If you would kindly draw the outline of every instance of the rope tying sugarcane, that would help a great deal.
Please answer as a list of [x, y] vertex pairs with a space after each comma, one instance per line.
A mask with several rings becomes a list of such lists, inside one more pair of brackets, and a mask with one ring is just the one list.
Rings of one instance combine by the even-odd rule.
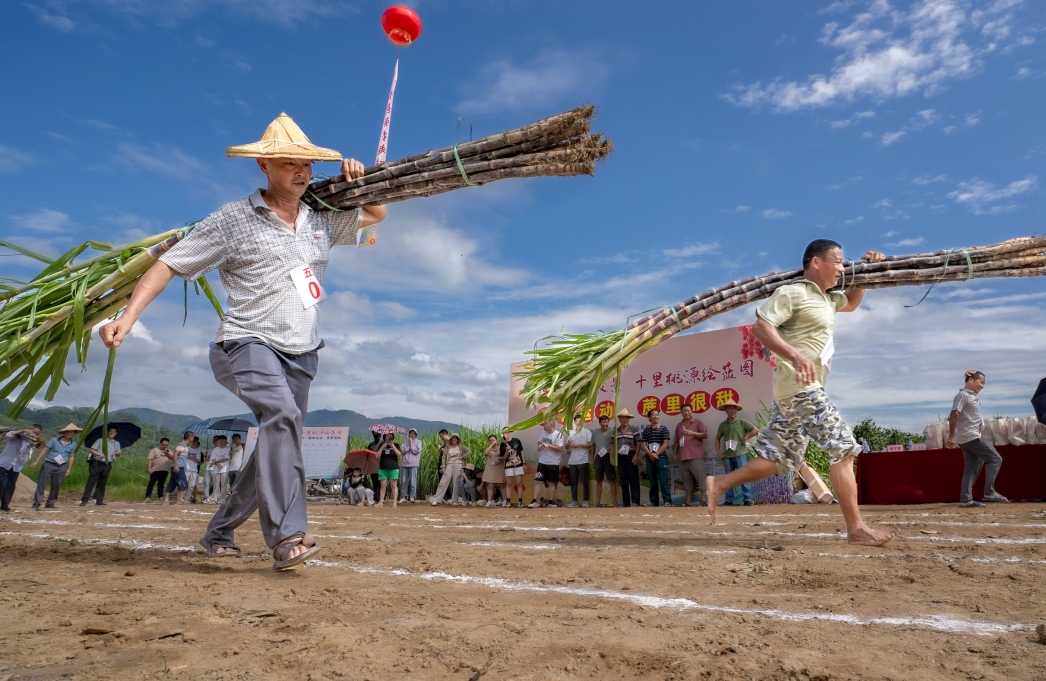
[[954, 251], [958, 250], [962, 252], [966, 259], [968, 268], [968, 274], [967, 281], [972, 280], [974, 272], [972, 260], [967, 250], [963, 249], [948, 249], [945, 254], [942, 273], [931, 285], [917, 303], [910, 305], [905, 305], [904, 308], [909, 308], [914, 307], [920, 304], [925, 300], [936, 284], [940, 282], [947, 273], [947, 269], [951, 255]]
[[[462, 162], [458, 152], [458, 135], [460, 131], [460, 125], [464, 118], [458, 117], [455, 139], [455, 143], [452, 149], [455, 160], [460, 173], [464, 181], [467, 186], [472, 186], [473, 184], [469, 179], [466, 173]], [[470, 140], [472, 142], [472, 126], [469, 122]]]

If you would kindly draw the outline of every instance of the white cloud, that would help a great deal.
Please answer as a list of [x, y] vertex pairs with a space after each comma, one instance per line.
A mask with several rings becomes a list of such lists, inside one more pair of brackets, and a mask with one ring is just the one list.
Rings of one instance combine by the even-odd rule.
[[879, 208], [889, 208], [893, 206], [892, 202], [889, 198], [885, 198], [875, 203], [872, 207]]
[[457, 111], [464, 114], [476, 114], [506, 111], [544, 109], [568, 99], [573, 102], [604, 80], [608, 73], [607, 61], [594, 54], [545, 49], [526, 64], [519, 64], [507, 59], [495, 61], [484, 67], [474, 83], [468, 88], [469, 96], [457, 105]]
[[[149, 21], [163, 27], [172, 27], [201, 15], [217, 11], [233, 17], [244, 17], [258, 22], [277, 25], [292, 30], [304, 23], [359, 14], [359, 7], [343, 0], [297, 0], [290, 2], [283, 0], [176, 0], [164, 3], [135, 0], [88, 0], [77, 3], [76, 12], [84, 20], [75, 22], [69, 16], [48, 13], [36, 5], [27, 5], [41, 21], [63, 32], [68, 32], [83, 24], [86, 30], [96, 30], [98, 25], [110, 21], [107, 16], [93, 23], [89, 20], [93, 14], [104, 14], [131, 22]], [[66, 3], [50, 2], [51, 8], [60, 8], [68, 14], [72, 13]]]
[[115, 158], [130, 170], [145, 170], [169, 178], [184, 181], [200, 181], [210, 176], [212, 171], [209, 165], [175, 146], [157, 143], [148, 146], [120, 142], [117, 146], [118, 153]]
[[15, 172], [34, 162], [34, 157], [28, 154], [4, 145], [0, 144], [0, 172]]
[[856, 183], [862, 181], [863, 177], [858, 175], [847, 179], [835, 184], [831, 184], [826, 187], [829, 190], [837, 190]]
[[712, 242], [710, 243], [699, 243], [687, 246], [680, 249], [666, 249], [662, 252], [665, 256], [676, 257], [691, 257], [701, 255], [719, 253], [720, 247], [718, 242]]
[[858, 216], [858, 217], [851, 219], [844, 220], [842, 224], [847, 226], [859, 223], [864, 220], [863, 216]]
[[[973, 366], [988, 374], [988, 388], [980, 395], [986, 413], [1019, 416], [1032, 415], [1029, 399], [1041, 375], [1028, 367], [1041, 367], [1041, 338], [1046, 316], [1042, 293], [1012, 296], [996, 296], [987, 282], [938, 284], [922, 304], [909, 309], [925, 292], [924, 287], [870, 291], [856, 312], [838, 315], [835, 335], [837, 349], [828, 390], [850, 424], [872, 415], [877, 422], [921, 432], [926, 424], [948, 414], [952, 400], [961, 386], [963, 371]], [[1032, 281], [1006, 284], [1008, 290], [1033, 292], [1035, 285]], [[947, 332], [962, 327], [963, 333]]]
[[1006, 11], [1013, 5], [1009, 3], [996, 3], [967, 14], [966, 3], [956, 0], [920, 0], [906, 10], [894, 8], [887, 0], [873, 0], [844, 27], [834, 21], [824, 26], [820, 42], [841, 51], [830, 74], [812, 74], [805, 82], [776, 80], [764, 86], [760, 81], [738, 88], [723, 97], [736, 105], [753, 107], [768, 106], [780, 112], [822, 107], [867, 97], [877, 101], [919, 93], [933, 94], [951, 81], [970, 77], [980, 70], [982, 57], [996, 48], [996, 41], [1004, 38], [1015, 17]]
[[750, 210], [750, 206], [744, 205], [739, 205], [731, 210], [721, 209], [721, 213], [742, 213], [746, 212]]
[[887, 246], [894, 247], [911, 247], [918, 246], [925, 243], [925, 239], [921, 237], [913, 238], [903, 239], [896, 242], [886, 244]]
[[780, 210], [774, 208], [763, 210], [761, 216], [765, 219], [783, 219], [791, 216], [792, 212]]
[[875, 118], [875, 112], [869, 109], [868, 111], [856, 112], [850, 118], [841, 120], [833, 121], [829, 122], [831, 129], [839, 129], [847, 127], [851, 125], [858, 124], [862, 120], [866, 118]]
[[929, 175], [914, 178], [911, 183], [918, 185], [926, 185], [928, 184], [947, 181], [947, 176], [942, 174], [933, 177], [927, 176]]
[[883, 239], [884, 238], [890, 238], [899, 234], [899, 232], [894, 230], [891, 230], [886, 233], [882, 234]]
[[44, 9], [38, 6], [30, 4], [25, 4], [25, 6], [34, 12], [40, 22], [63, 33], [71, 32], [75, 28], [75, 24], [69, 17], [59, 14], [51, 14]]
[[950, 125], [943, 128], [944, 134], [949, 134], [957, 130], [974, 126], [980, 123], [982, 111], [978, 110], [976, 112], [965, 114], [963, 122], [961, 125]]
[[889, 146], [907, 135], [907, 131], [903, 129], [897, 131], [884, 133], [881, 138], [881, 142], [882, 146]]
[[960, 182], [957, 190], [946, 195], [956, 202], [967, 207], [973, 213], [979, 215], [997, 215], [1003, 212], [1009, 212], [1017, 209], [1017, 205], [1007, 201], [1012, 198], [1037, 189], [1038, 185], [1037, 176], [1029, 175], [1024, 179], [1012, 182], [1008, 185], [998, 190], [994, 184], [975, 179], [968, 181]]
[[11, 221], [22, 229], [30, 232], [61, 233], [65, 231], [73, 224], [68, 215], [62, 212], [43, 208], [35, 212], [22, 215], [10, 216]]

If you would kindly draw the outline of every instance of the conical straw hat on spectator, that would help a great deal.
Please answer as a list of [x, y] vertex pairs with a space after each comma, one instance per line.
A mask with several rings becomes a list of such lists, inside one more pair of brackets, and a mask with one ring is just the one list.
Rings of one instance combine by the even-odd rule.
[[266, 129], [258, 142], [226, 148], [226, 155], [230, 157], [265, 158], [291, 158], [316, 161], [339, 161], [343, 158], [338, 151], [313, 145], [309, 139], [287, 113], [281, 113]]

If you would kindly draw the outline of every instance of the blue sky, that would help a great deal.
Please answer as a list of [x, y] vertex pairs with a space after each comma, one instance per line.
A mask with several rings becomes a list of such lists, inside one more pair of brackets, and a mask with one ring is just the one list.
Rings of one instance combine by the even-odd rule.
[[[1043, 231], [1046, 149], [1046, 5], [1028, 0], [923, 0], [916, 2], [729, 3], [519, 2], [416, 2], [425, 32], [401, 57], [389, 159], [453, 144], [457, 117], [464, 116], [481, 137], [591, 101], [600, 108], [596, 128], [611, 137], [617, 150], [593, 177], [509, 181], [392, 206], [377, 249], [342, 249], [329, 269], [322, 330], [327, 342], [311, 406], [473, 422], [505, 420], [509, 363], [548, 333], [618, 328], [629, 315], [746, 276], [796, 265], [806, 241], [820, 237], [837, 238], [852, 256], [869, 249], [903, 253], [987, 243]], [[0, 236], [53, 255], [86, 238], [123, 242], [183, 224], [253, 191], [264, 179], [250, 160], [224, 158], [226, 146], [254, 141], [273, 117], [286, 110], [317, 144], [372, 162], [396, 52], [378, 27], [384, 4], [304, 0], [43, 0], [0, 7], [0, 42], [6, 93], [0, 129]], [[918, 309], [903, 308], [923, 293], [912, 289], [872, 292], [861, 312], [840, 317], [832, 392], [849, 420], [864, 418], [916, 429], [947, 410], [964, 369], [975, 366], [989, 374], [983, 401], [989, 413], [1026, 415], [1033, 385], [1045, 374], [1043, 280], [940, 285]], [[204, 302], [193, 300], [188, 326], [182, 327], [181, 286], [173, 286], [142, 318], [141, 328], [120, 353], [113, 403], [207, 415], [242, 409], [210, 376], [205, 353], [217, 323]], [[103, 362], [96, 346], [87, 375], [72, 370], [59, 404], [91, 404], [96, 398]], [[752, 322], [751, 307], [713, 320], [715, 327]], [[7, 257], [4, 268], [16, 276], [32, 269], [21, 257]]]

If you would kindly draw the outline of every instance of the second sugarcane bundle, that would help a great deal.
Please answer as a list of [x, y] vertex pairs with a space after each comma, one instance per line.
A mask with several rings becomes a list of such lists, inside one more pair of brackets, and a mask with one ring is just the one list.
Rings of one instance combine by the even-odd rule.
[[[769, 297], [779, 287], [802, 280], [803, 270], [796, 269], [753, 277], [708, 290], [677, 305], [631, 323], [623, 330], [608, 333], [570, 335], [548, 338], [550, 346], [529, 351], [531, 358], [517, 375], [526, 379], [521, 393], [528, 407], [538, 406], [542, 412], [512, 428], [518, 431], [538, 424], [550, 417], [562, 418], [569, 423], [570, 415], [594, 406], [601, 385], [624, 368], [640, 354], [671, 337], [712, 317]], [[980, 278], [1046, 276], [1046, 237], [1016, 238], [996, 245], [912, 255], [891, 256], [878, 263], [851, 261], [845, 263], [838, 287], [868, 289], [933, 284], [944, 281], [963, 281]]]

